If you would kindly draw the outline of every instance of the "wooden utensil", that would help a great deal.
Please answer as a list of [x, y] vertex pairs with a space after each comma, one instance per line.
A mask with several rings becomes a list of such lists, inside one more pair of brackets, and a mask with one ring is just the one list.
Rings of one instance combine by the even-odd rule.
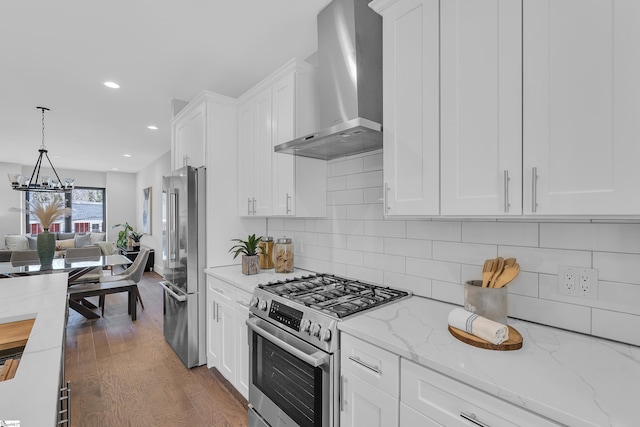
[[519, 271], [519, 264], [515, 263], [512, 267], [506, 267], [500, 276], [493, 282], [491, 284], [493, 288], [500, 288], [504, 286], [510, 282], [518, 275]]
[[482, 283], [482, 287], [487, 287], [490, 279], [494, 273], [494, 272], [493, 268], [495, 263], [497, 267], [496, 260], [494, 259], [486, 259], [483, 267], [482, 278], [483, 278]]
[[516, 258], [509, 258], [505, 259], [505, 269], [507, 266], [511, 267], [515, 265], [516, 263]]
[[500, 275], [501, 275], [504, 268], [504, 258], [500, 257], [498, 257], [496, 263], [495, 262], [494, 272], [489, 281], [488, 286], [489, 287], [493, 287], [493, 284]]

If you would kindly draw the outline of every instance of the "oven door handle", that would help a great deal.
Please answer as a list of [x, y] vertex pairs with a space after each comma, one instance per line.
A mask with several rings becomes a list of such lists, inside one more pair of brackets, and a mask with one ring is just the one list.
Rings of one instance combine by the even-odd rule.
[[253, 331], [260, 335], [264, 338], [286, 351], [314, 367], [319, 367], [329, 363], [329, 356], [320, 350], [312, 354], [308, 354], [302, 351], [290, 344], [276, 337], [267, 331], [257, 325], [257, 319], [248, 319], [246, 322], [247, 326]]

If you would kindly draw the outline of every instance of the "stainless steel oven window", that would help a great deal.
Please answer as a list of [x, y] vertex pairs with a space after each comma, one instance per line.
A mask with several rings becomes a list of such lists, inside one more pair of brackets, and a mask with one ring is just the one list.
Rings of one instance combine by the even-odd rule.
[[267, 396], [293, 420], [302, 427], [323, 426], [323, 371], [321, 367], [314, 367], [292, 355], [258, 334], [252, 334], [254, 352], [252, 356], [252, 371], [253, 384]]

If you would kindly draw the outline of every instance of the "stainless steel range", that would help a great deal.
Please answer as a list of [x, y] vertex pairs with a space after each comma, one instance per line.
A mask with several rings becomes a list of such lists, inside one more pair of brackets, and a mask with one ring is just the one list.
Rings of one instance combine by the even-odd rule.
[[250, 309], [251, 316], [248, 322], [250, 351], [249, 426], [294, 426], [335, 427], [339, 425], [339, 371], [340, 349], [337, 322], [347, 317], [408, 296], [409, 292], [330, 275], [319, 274], [261, 285], [255, 289]]

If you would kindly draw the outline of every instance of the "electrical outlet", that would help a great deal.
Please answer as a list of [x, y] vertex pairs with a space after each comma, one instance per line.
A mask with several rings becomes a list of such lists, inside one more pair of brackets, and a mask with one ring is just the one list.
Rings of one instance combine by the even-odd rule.
[[558, 271], [558, 292], [563, 295], [573, 296], [577, 296], [585, 298], [596, 299], [598, 298], [598, 275], [597, 270], [575, 267], [559, 266]]

